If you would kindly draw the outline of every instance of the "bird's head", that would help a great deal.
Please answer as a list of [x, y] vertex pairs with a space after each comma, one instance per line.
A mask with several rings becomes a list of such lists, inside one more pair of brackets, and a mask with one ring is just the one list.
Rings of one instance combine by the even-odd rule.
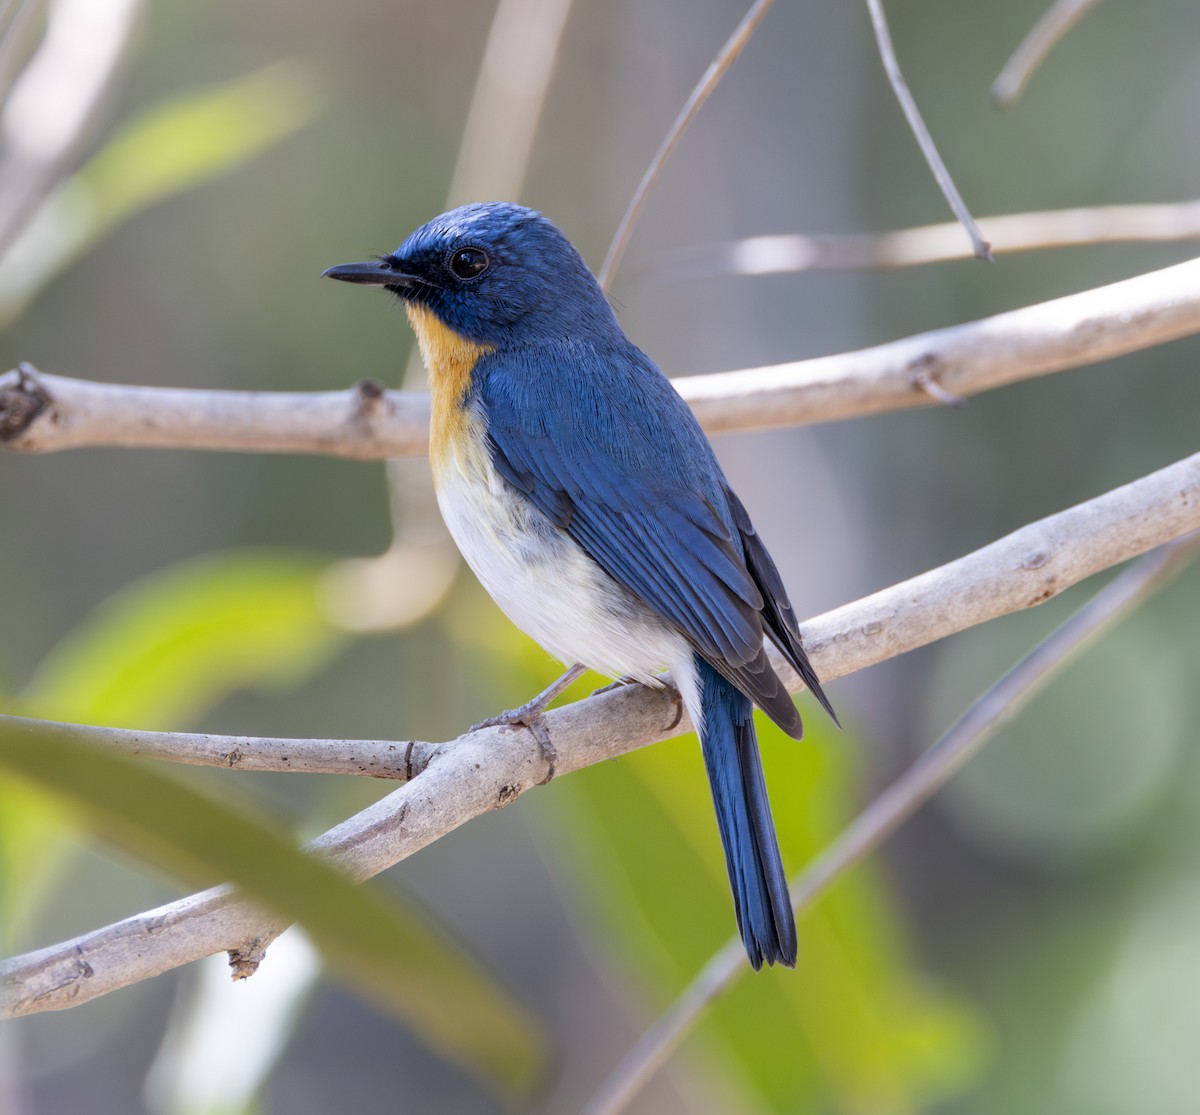
[[324, 276], [348, 282], [384, 287], [411, 306], [426, 308], [453, 332], [473, 342], [494, 347], [532, 343], [540, 339], [587, 336], [616, 329], [615, 319], [604, 295], [576, 249], [549, 220], [532, 210], [505, 202], [466, 205], [439, 216], [414, 232], [395, 252], [367, 262], [334, 266]]

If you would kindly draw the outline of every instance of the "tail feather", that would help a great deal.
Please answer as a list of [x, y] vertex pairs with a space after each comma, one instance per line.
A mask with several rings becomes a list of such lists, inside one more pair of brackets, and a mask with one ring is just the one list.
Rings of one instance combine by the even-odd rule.
[[753, 703], [697, 654], [694, 659], [701, 716], [696, 717], [725, 855], [739, 929], [752, 966], [758, 970], [764, 962], [794, 967], [797, 954], [796, 931], [784, 869], [781, 861], [752, 719]]

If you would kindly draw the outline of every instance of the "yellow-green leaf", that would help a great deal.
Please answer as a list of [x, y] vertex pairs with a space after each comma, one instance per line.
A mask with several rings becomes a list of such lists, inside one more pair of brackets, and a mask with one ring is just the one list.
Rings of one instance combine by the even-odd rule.
[[212, 800], [155, 768], [81, 741], [68, 726], [0, 717], [0, 770], [64, 801], [91, 830], [135, 855], [200, 887], [230, 880], [263, 905], [304, 926], [332, 966], [370, 998], [401, 1016], [433, 1047], [513, 1091], [527, 1090], [536, 1078], [541, 1058], [538, 1032], [521, 1008], [460, 950], [412, 912], [386, 900], [372, 888], [356, 886], [323, 861], [297, 851], [284, 836]]
[[244, 550], [207, 555], [163, 568], [114, 594], [49, 653], [20, 697], [18, 710], [40, 717], [114, 726], [169, 729], [181, 726], [233, 689], [257, 686], [282, 687], [299, 682], [325, 663], [344, 641], [320, 613], [316, 583], [325, 564], [318, 559], [282, 551]]
[[[182, 727], [237, 687], [298, 684], [326, 662], [343, 641], [319, 613], [316, 585], [325, 563], [285, 551], [243, 550], [207, 555], [161, 569], [119, 591], [61, 639], [39, 667], [18, 702], [6, 702], [0, 708], [46, 719], [165, 729]], [[18, 948], [27, 927], [64, 865], [63, 812], [53, 800], [30, 793], [8, 795], [0, 824], [0, 944]]]

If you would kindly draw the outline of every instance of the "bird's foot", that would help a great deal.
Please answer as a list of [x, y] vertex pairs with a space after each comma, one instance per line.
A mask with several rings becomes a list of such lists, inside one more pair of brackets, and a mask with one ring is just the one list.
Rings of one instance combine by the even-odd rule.
[[540, 699], [536, 698], [526, 704], [486, 719], [472, 726], [471, 731], [494, 727], [503, 727], [514, 729], [523, 727], [529, 730], [537, 742], [547, 767], [547, 774], [540, 784], [548, 782], [554, 777], [557, 758], [557, 752], [544, 721], [544, 704], [538, 704]]
[[[661, 687], [672, 702], [675, 712], [674, 718], [665, 730], [670, 730], [679, 724], [683, 716], [684, 708], [681, 692], [669, 676], [661, 676], [658, 680]], [[629, 685], [646, 684], [637, 678], [626, 675], [604, 686], [593, 691], [593, 697]], [[647, 688], [655, 689], [655, 685]]]
[[669, 731], [679, 725], [684, 715], [685, 709], [681, 691], [673, 681], [667, 681], [664, 686], [666, 692], [674, 707], [674, 717], [665, 730]]
[[541, 784], [548, 782], [554, 777], [557, 753], [544, 722], [544, 712], [553, 700], [582, 674], [586, 668], [579, 663], [569, 669], [553, 683], [531, 700], [518, 707], [488, 718], [472, 726], [471, 731], [492, 727], [527, 728], [537, 741], [547, 766], [547, 774]]

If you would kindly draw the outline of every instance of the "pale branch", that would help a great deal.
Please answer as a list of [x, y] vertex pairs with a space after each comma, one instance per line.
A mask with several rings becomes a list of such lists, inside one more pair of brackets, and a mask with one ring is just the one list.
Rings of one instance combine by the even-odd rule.
[[[955, 724], [849, 824], [845, 830], [790, 883], [792, 903], [798, 917], [812, 907], [833, 882], [875, 850], [928, 800], [1059, 672], [1078, 658], [1102, 634], [1112, 628], [1184, 569], [1200, 550], [1200, 534], [1189, 535], [1146, 555], [1107, 585], [975, 701]], [[732, 938], [710, 960], [631, 1049], [587, 1103], [580, 1115], [618, 1115], [676, 1050], [715, 999], [747, 971], [745, 950], [739, 938]]]
[[[804, 639], [817, 672], [829, 681], [993, 618], [1042, 603], [1080, 580], [1200, 528], [1200, 453], [1110, 492], [1031, 524], [971, 554], [818, 617], [804, 625]], [[231, 951], [236, 972], [247, 975], [282, 926], [277, 919], [219, 887], [40, 951], [0, 962], [0, 1018], [67, 1007], [218, 951]], [[411, 781], [312, 842], [310, 850], [329, 856], [353, 878], [364, 879], [386, 869], [478, 815], [508, 804], [544, 779], [547, 768], [539, 746], [528, 731], [487, 728], [442, 745], [414, 744]], [[628, 685], [548, 713], [546, 722], [557, 751], [556, 769], [561, 775], [688, 730], [674, 703], [663, 691]], [[794, 692], [801, 685], [776, 654], [773, 662]]]
[[717, 373], [674, 381], [705, 428], [711, 432], [772, 428], [838, 420], [945, 401], [938, 389], [958, 398], [1059, 371], [1092, 364], [1200, 332], [1200, 259], [962, 325], [947, 327], [855, 352], [736, 372]]
[[599, 272], [598, 280], [602, 288], [608, 291], [627, 247], [635, 223], [639, 216], [649, 191], [678, 142], [716, 87], [740, 54], [773, 4], [773, 0], [754, 0], [750, 8], [716, 56], [692, 91], [644, 173], [619, 223]]
[[37, 453], [92, 446], [198, 449], [225, 451], [308, 453], [362, 459], [419, 456], [427, 452], [430, 404], [425, 392], [386, 391], [377, 382], [365, 380], [346, 390], [323, 392], [266, 392], [131, 386], [49, 375], [25, 365], [0, 377], [0, 446]]
[[[666, 252], [638, 270], [641, 275], [656, 282], [725, 276], [747, 276], [834, 270], [890, 270], [969, 258], [973, 254], [963, 242], [961, 226], [956, 222], [946, 222], [871, 235], [805, 234], [767, 234], [734, 241], [698, 244]], [[995, 255], [1110, 243], [1161, 243], [1200, 239], [1200, 200], [1176, 203], [1115, 205], [1006, 214], [978, 219]]]
[[[228, 736], [203, 733], [150, 731], [53, 722], [57, 731], [71, 739], [135, 757], [240, 771], [262, 771], [354, 775], [405, 782], [429, 762], [430, 750], [438, 745], [415, 741]], [[0, 724], [50, 723], [0, 713]]]
[[1056, 0], [1031, 30], [1007, 62], [993, 84], [991, 92], [992, 101], [998, 107], [1007, 108], [1019, 97], [1037, 69], [1057, 44], [1099, 0]]
[[895, 53], [883, 6], [882, 0], [866, 0], [878, 48], [887, 78], [899, 103], [923, 157], [950, 208], [970, 239], [974, 257], [987, 261], [992, 260], [990, 246], [971, 215], [938, 151], [905, 80]]
[[[937, 403], [939, 388], [958, 398], [1065, 369], [1092, 364], [1200, 332], [1200, 260], [1194, 260], [1104, 286], [961, 325], [947, 327], [859, 351], [759, 368], [678, 378], [672, 381], [708, 431], [719, 432], [803, 425]], [[344, 391], [312, 393], [213, 391], [104, 384], [44, 374], [25, 367], [0, 376], [0, 445], [31, 453], [99, 445], [319, 454], [362, 459], [415, 456], [428, 451], [429, 399], [424, 393], [385, 391], [373, 380]]]
[[53, 188], [65, 177], [101, 121], [115, 85], [129, 56], [144, 0], [114, 0], [101, 6], [75, 0], [57, 0], [48, 7], [45, 33], [38, 48], [6, 92], [0, 126], [0, 254], [7, 253]]

